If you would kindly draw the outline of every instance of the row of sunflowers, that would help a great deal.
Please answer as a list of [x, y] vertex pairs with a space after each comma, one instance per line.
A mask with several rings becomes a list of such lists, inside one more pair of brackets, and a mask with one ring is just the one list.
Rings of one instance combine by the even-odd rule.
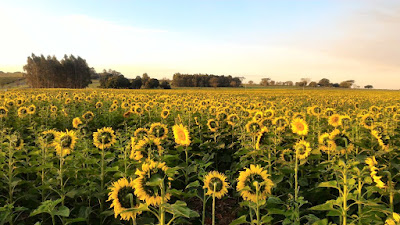
[[0, 92], [0, 224], [232, 224], [400, 224], [399, 172], [400, 166], [398, 154], [400, 137], [400, 94], [392, 91], [330, 90], [248, 90], [236, 89], [206, 90], [108, 90], [28, 89]]

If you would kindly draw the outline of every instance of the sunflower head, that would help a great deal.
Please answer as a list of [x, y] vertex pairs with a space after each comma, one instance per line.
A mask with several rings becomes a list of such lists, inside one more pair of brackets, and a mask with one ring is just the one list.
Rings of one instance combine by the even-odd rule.
[[[261, 200], [266, 200], [267, 196], [271, 194], [271, 190], [274, 184], [268, 177], [267, 171], [263, 169], [260, 165], [250, 165], [250, 168], [246, 168], [245, 171], [241, 171], [238, 178], [237, 189], [240, 193], [244, 200], [248, 200], [254, 202]], [[258, 191], [258, 196], [257, 194]]]
[[261, 130], [261, 126], [260, 123], [254, 120], [253, 120], [249, 122], [248, 122], [245, 127], [247, 132], [251, 134], [251, 135], [255, 135]]
[[227, 179], [225, 175], [216, 171], [212, 171], [207, 174], [204, 179], [204, 184], [203, 188], [207, 190], [207, 191], [206, 195], [211, 195], [215, 194], [215, 196], [219, 199], [223, 197], [228, 191], [227, 189], [229, 185], [230, 184], [226, 181]]
[[139, 128], [135, 130], [134, 135], [137, 139], [142, 139], [151, 135], [149, 135], [149, 130], [148, 130], [145, 128]]
[[88, 111], [82, 115], [82, 118], [87, 122], [91, 121], [91, 119], [92, 121], [94, 117], [94, 113], [90, 111]]
[[219, 125], [218, 121], [217, 121], [213, 119], [209, 119], [207, 122], [207, 125], [210, 131], [212, 132], [216, 132], [218, 129]]
[[20, 118], [24, 118], [28, 113], [28, 109], [25, 107], [22, 107], [18, 108], [18, 115]]
[[156, 155], [161, 156], [162, 156], [163, 152], [163, 148], [162, 148], [160, 139], [158, 138], [150, 138], [144, 137], [144, 138], [140, 140], [136, 143], [136, 138], [132, 138], [131, 141], [131, 151], [130, 158], [132, 159], [139, 160], [137, 161], [144, 159], [153, 159]]
[[231, 126], [235, 126], [239, 121], [240, 119], [238, 115], [236, 114], [230, 114], [227, 118], [227, 123], [231, 125]]
[[0, 118], [6, 117], [8, 113], [8, 109], [5, 107], [0, 107]]
[[256, 149], [259, 150], [260, 148], [260, 146], [264, 145], [268, 145], [270, 142], [270, 136], [268, 132], [269, 132], [268, 128], [264, 127], [263, 127], [260, 132], [258, 132], [257, 136]]
[[165, 119], [169, 116], [170, 111], [167, 109], [163, 109], [161, 112], [161, 116], [164, 120]]
[[302, 159], [306, 159], [310, 154], [311, 150], [310, 145], [307, 141], [301, 140], [295, 144], [294, 149], [296, 153], [297, 158], [301, 160]]
[[173, 132], [175, 140], [175, 141], [178, 145], [189, 146], [191, 142], [190, 140], [189, 133], [185, 126], [182, 124], [178, 125], [174, 125], [173, 128]]
[[56, 137], [55, 143], [56, 147], [56, 151], [59, 156], [63, 157], [71, 153], [75, 146], [77, 137], [76, 136], [75, 132], [71, 130], [66, 130], [66, 132], [59, 132], [57, 136]]
[[370, 114], [366, 114], [362, 116], [361, 120], [361, 124], [367, 129], [372, 129], [374, 125], [374, 117]]
[[79, 128], [79, 125], [83, 124], [82, 123], [81, 119], [78, 117], [77, 117], [73, 119], [72, 124], [75, 129]]
[[[133, 181], [134, 187], [134, 193], [140, 200], [145, 202], [150, 205], [157, 206], [168, 201], [172, 195], [167, 191], [170, 184], [170, 178], [167, 173], [168, 168], [165, 163], [150, 161], [143, 163], [141, 169], [137, 169], [135, 173], [138, 177]], [[164, 192], [164, 198], [162, 198], [162, 192]]]
[[100, 149], [105, 150], [103, 149], [108, 148], [111, 147], [115, 142], [116, 144], [116, 135], [114, 134], [114, 130], [110, 127], [103, 127], [105, 128], [98, 129], [96, 133], [95, 131], [93, 134], [93, 141], [94, 145]]
[[341, 124], [341, 119], [339, 118], [341, 118], [339, 114], [335, 114], [331, 115], [328, 119], [328, 121], [329, 125], [330, 125], [334, 127], [337, 127], [343, 124]]
[[159, 123], [153, 123], [151, 126], [149, 131], [150, 135], [151, 136], [155, 138], [160, 138], [158, 139], [163, 140], [167, 138], [168, 130], [167, 126], [165, 124]]
[[28, 114], [32, 114], [30, 115], [35, 114], [36, 110], [36, 106], [32, 104], [33, 105], [28, 106]]
[[[113, 183], [109, 190], [108, 197], [109, 195], [108, 201], [112, 201], [110, 208], [114, 208], [114, 214], [116, 219], [119, 215], [121, 218], [121, 220], [126, 220], [135, 219], [138, 214], [141, 214], [141, 212], [123, 212], [126, 210], [132, 208], [138, 208], [136, 196], [134, 194], [134, 186], [133, 181], [125, 178], [122, 178], [117, 181]], [[134, 205], [131, 205], [131, 201]]]
[[291, 126], [292, 132], [299, 135], [304, 136], [308, 134], [308, 126], [305, 120], [297, 118], [292, 121]]
[[50, 130], [49, 130], [42, 132], [41, 141], [45, 147], [54, 146], [56, 145], [55, 141], [57, 138], [57, 137], [59, 134], [60, 133], [53, 129], [52, 129]]

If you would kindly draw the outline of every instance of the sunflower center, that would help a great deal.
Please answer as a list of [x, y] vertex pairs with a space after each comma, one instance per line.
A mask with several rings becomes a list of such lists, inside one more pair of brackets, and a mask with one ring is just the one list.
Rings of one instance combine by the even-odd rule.
[[5, 115], [7, 113], [5, 109], [4, 108], [0, 108], [0, 114]]
[[337, 123], [339, 119], [339, 117], [333, 117], [332, 120], [333, 123]]
[[100, 141], [101, 139], [102, 144], [107, 144], [111, 142], [112, 141], [112, 137], [111, 133], [107, 132], [103, 132], [99, 135], [100, 137]]
[[51, 142], [55, 139], [55, 135], [52, 133], [47, 133], [44, 137], [44, 138], [46, 141], [46, 142], [50, 143]]
[[249, 187], [252, 190], [248, 191], [254, 194], [256, 193], [256, 187], [254, 186], [255, 182], [258, 182], [259, 187], [260, 186], [259, 193], [262, 193], [265, 189], [265, 185], [260, 185], [263, 181], [264, 183], [264, 180], [260, 174], [251, 174], [246, 180], [245, 185]]
[[208, 188], [213, 191], [214, 189], [214, 185], [215, 183], [216, 187], [215, 191], [217, 192], [221, 191], [223, 187], [223, 183], [222, 180], [216, 177], [214, 177], [210, 179], [209, 187]]
[[72, 138], [68, 135], [66, 135], [60, 138], [61, 144], [61, 145], [63, 148], [67, 148], [71, 146], [72, 142]]
[[155, 127], [153, 128], [154, 132], [154, 136], [159, 137], [157, 138], [162, 137], [163, 137], [165, 133], [165, 130], [161, 127], [157, 126], [159, 127]]
[[179, 130], [177, 133], [178, 137], [178, 139], [183, 140], [187, 139], [186, 138], [185, 132], [183, 130]]
[[[135, 198], [134, 191], [132, 187], [128, 186], [124, 187], [122, 187], [118, 192], [118, 200], [122, 207], [125, 208], [131, 208], [130, 199], [128, 195], [131, 194], [132, 194], [134, 198]], [[133, 201], [135, 204], [135, 200]]]
[[302, 131], [304, 130], [304, 125], [301, 123], [296, 123], [296, 126], [297, 130]]

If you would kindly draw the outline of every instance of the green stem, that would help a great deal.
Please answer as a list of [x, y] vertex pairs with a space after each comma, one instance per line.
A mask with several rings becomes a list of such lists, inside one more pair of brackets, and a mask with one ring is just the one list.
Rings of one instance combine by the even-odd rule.
[[260, 189], [258, 182], [256, 182], [256, 211], [257, 225], [260, 225], [260, 220], [259, 205], [259, 187]]
[[205, 225], [205, 221], [206, 207], [207, 200], [206, 195], [206, 189], [203, 189], [203, 204], [202, 219], [202, 225]]
[[160, 225], [165, 225], [165, 211], [163, 203], [164, 204], [165, 193], [164, 186], [164, 181], [162, 181], [160, 185], [161, 193], [161, 202], [159, 211], [160, 217]]
[[215, 225], [215, 199], [216, 185], [218, 184], [214, 183], [213, 184], [213, 192], [212, 199], [213, 197], [212, 208], [212, 225]]

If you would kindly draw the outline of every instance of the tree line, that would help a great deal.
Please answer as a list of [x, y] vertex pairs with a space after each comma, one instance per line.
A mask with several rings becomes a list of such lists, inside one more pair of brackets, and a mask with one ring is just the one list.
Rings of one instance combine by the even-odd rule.
[[97, 79], [96, 78], [100, 80], [100, 88], [106, 88], [129, 89], [153, 89], [157, 88], [168, 89], [172, 89], [169, 83], [165, 78], [161, 82], [155, 78], [150, 78], [148, 74], [146, 73], [143, 74], [142, 77], [138, 76], [132, 80], [127, 78], [119, 72], [114, 70], [108, 69], [110, 70], [103, 70], [103, 72], [95, 75], [91, 78]]
[[50, 56], [44, 57], [43, 55], [39, 56], [33, 54], [27, 58], [27, 64], [22, 68], [26, 71], [25, 76], [27, 83], [30, 87], [37, 88], [84, 88], [88, 86], [91, 82], [91, 75], [93, 71], [88, 65], [86, 61], [80, 57], [76, 57], [72, 55], [69, 56], [65, 55], [60, 61], [54, 56]]
[[[310, 78], [301, 78], [299, 82], [287, 81], [283, 82], [277, 81], [275, 81], [270, 78], [262, 78], [260, 82], [261, 87], [262, 86], [290, 86], [307, 87], [305, 86], [312, 87], [324, 87], [345, 88], [349, 88], [354, 87], [359, 88], [357, 87], [359, 86], [355, 85], [355, 80], [346, 80], [339, 83], [334, 83], [330, 82], [330, 80], [326, 78], [323, 78], [317, 82], [313, 80], [312, 82]], [[363, 87], [369, 89], [373, 88], [373, 86], [371, 85], [367, 85]], [[249, 80], [248, 84], [254, 84], [254, 82]]]
[[242, 83], [241, 78], [237, 77], [233, 77], [230, 75], [226, 76], [222, 75], [204, 74], [185, 74], [175, 73], [172, 80], [172, 84], [177, 87], [232, 87], [240, 87]]

